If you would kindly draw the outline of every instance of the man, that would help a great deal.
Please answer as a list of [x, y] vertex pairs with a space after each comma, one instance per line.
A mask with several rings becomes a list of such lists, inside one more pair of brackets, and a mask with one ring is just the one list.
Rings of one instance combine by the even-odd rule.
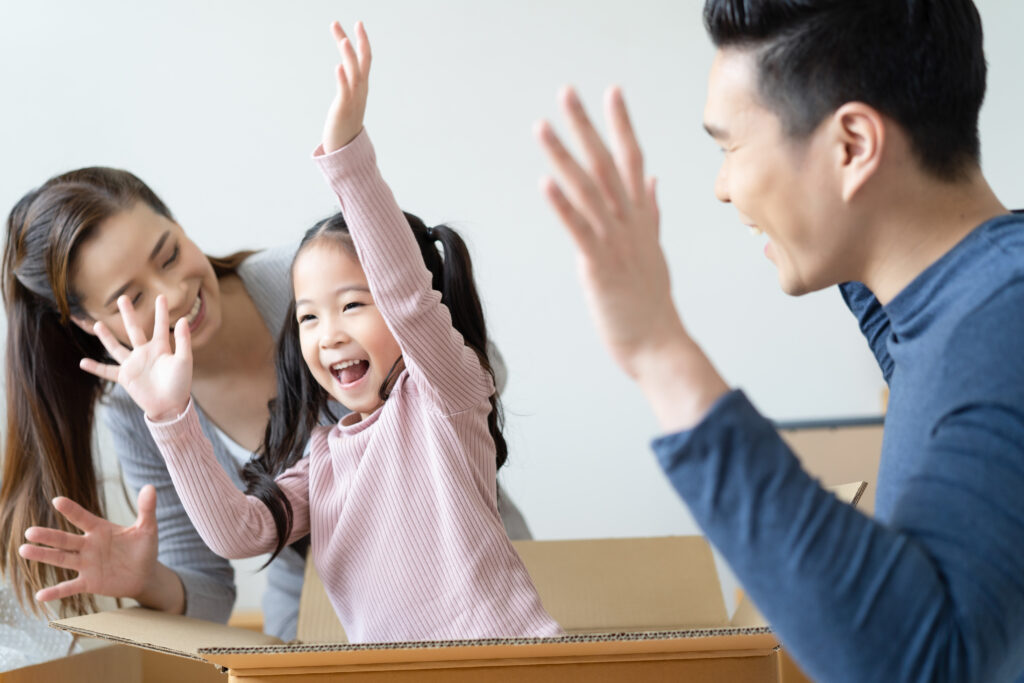
[[606, 149], [572, 90], [562, 92], [561, 105], [583, 149], [584, 166], [569, 154], [546, 122], [537, 125], [536, 133], [563, 181], [543, 180], [543, 191], [577, 244], [584, 288], [601, 335], [615, 360], [639, 384], [666, 434], [652, 444], [667, 476], [807, 674], [820, 681], [1012, 681], [1024, 673], [1024, 306], [1024, 217], [1009, 213], [994, 195], [980, 171], [977, 120], [986, 84], [980, 17], [970, 0], [706, 0], [703, 18], [717, 49], [709, 80], [704, 126], [725, 153], [714, 191], [721, 201], [734, 203], [742, 222], [767, 235], [766, 256], [776, 265], [781, 289], [795, 296], [837, 284], [874, 352], [891, 389], [874, 520], [837, 501], [816, 483], [740, 391], [730, 390], [687, 332], [671, 299], [667, 267], [658, 243], [658, 215], [653, 180], [647, 178], [620, 91], [612, 88], [605, 99], [613, 150]]

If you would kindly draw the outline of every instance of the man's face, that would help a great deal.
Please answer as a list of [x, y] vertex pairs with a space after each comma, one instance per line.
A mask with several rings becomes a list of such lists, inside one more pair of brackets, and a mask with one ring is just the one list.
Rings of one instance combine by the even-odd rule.
[[837, 183], [836, 168], [838, 150], [829, 138], [829, 127], [825, 124], [805, 139], [794, 140], [786, 136], [779, 116], [766, 107], [758, 93], [755, 54], [747, 50], [725, 49], [718, 51], [711, 69], [704, 118], [705, 127], [722, 149], [724, 158], [715, 183], [715, 194], [719, 200], [734, 204], [742, 222], [768, 238], [764, 253], [777, 267], [780, 286], [788, 294], [799, 295], [835, 284], [848, 267], [842, 262], [846, 252], [840, 213], [843, 208]]

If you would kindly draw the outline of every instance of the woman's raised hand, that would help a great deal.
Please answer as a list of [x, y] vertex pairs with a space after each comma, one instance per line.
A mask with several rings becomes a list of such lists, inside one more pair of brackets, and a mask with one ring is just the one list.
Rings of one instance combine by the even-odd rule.
[[25, 533], [27, 543], [19, 547], [19, 554], [24, 558], [79, 572], [77, 577], [38, 591], [35, 598], [42, 603], [82, 593], [90, 593], [115, 597], [139, 598], [145, 595], [155, 573], [158, 546], [157, 525], [155, 517], [156, 495], [153, 486], [146, 486], [139, 492], [137, 521], [131, 526], [121, 527], [93, 514], [68, 498], [54, 498], [53, 505], [70, 523], [84, 533], [78, 534], [42, 527], [30, 527]]
[[368, 39], [362, 21], [355, 24], [356, 42], [355, 48], [337, 21], [331, 24], [331, 30], [342, 60], [336, 67], [337, 92], [327, 114], [322, 140], [324, 153], [330, 153], [345, 146], [357, 136], [362, 129], [368, 91], [368, 79], [371, 61], [371, 52]]
[[161, 295], [156, 298], [153, 335], [148, 341], [128, 296], [120, 296], [117, 302], [132, 349], [125, 348], [102, 322], [97, 322], [94, 327], [95, 333], [116, 364], [104, 364], [91, 359], [82, 359], [79, 365], [82, 369], [103, 379], [121, 384], [137, 404], [143, 409], [150, 420], [161, 421], [171, 419], [184, 412], [190, 397], [192, 373], [192, 360], [189, 329], [185, 318], [180, 318], [174, 326], [175, 346], [173, 353], [170, 347], [167, 299]]

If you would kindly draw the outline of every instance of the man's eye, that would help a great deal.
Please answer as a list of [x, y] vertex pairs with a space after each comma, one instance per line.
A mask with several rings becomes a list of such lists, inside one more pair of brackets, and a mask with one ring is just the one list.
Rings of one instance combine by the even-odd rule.
[[179, 255], [180, 250], [178, 245], [175, 246], [170, 257], [164, 262], [163, 267], [166, 268], [173, 264], [177, 259]]

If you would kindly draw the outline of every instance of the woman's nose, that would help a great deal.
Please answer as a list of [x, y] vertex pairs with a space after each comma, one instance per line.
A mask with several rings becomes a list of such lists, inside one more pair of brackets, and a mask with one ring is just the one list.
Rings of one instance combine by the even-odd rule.
[[190, 294], [187, 283], [182, 282], [172, 283], [166, 283], [161, 288], [159, 293], [164, 295], [167, 301], [169, 315], [172, 326], [176, 320], [187, 315], [192, 306], [194, 299]]

